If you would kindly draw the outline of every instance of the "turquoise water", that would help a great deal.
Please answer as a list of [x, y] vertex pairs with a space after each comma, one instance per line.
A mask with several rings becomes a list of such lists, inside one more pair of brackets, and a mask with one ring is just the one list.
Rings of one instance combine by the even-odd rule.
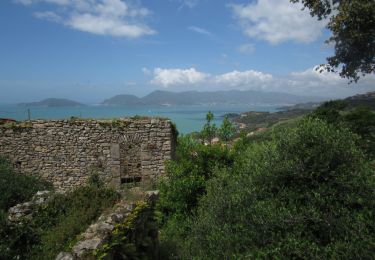
[[[133, 116], [137, 115], [142, 116], [156, 116], [170, 118], [177, 126], [180, 133], [189, 133], [195, 131], [200, 131], [205, 122], [205, 115], [210, 110], [215, 114], [215, 123], [219, 126], [223, 118], [222, 116], [227, 113], [239, 113], [249, 111], [276, 111], [278, 107], [274, 106], [226, 105], [221, 105], [219, 106], [180, 106], [158, 107], [122, 107], [100, 106], [74, 107], [31, 107], [30, 109], [31, 119], [66, 119], [72, 116], [86, 118], [104, 119]], [[28, 116], [27, 108], [14, 105], [0, 105], [0, 118], [11, 118], [17, 120], [26, 120]]]

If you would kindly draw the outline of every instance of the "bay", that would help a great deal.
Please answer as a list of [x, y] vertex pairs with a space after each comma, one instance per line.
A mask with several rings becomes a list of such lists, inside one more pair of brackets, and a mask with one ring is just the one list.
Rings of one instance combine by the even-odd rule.
[[[208, 111], [212, 111], [215, 116], [215, 123], [219, 126], [225, 114], [230, 113], [238, 113], [250, 111], [267, 111], [272, 112], [277, 111], [278, 106], [268, 105], [259, 106], [249, 105], [227, 105], [183, 106], [143, 106], [123, 107], [94, 105], [80, 107], [29, 107], [31, 119], [68, 119], [73, 116], [83, 118], [102, 119], [106, 119], [137, 116], [160, 117], [168, 118], [176, 124], [179, 132], [183, 134], [201, 130], [205, 122], [205, 116]], [[0, 118], [9, 118], [17, 120], [28, 120], [28, 108], [15, 105], [0, 105]]]

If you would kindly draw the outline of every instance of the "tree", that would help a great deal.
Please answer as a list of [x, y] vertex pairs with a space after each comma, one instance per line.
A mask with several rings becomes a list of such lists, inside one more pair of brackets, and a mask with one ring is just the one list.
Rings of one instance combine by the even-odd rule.
[[345, 128], [338, 128], [321, 120], [308, 118], [301, 121], [296, 128], [277, 133], [271, 141], [251, 145], [234, 163], [232, 169], [221, 169], [206, 185], [206, 193], [199, 201], [198, 209], [191, 223], [191, 232], [184, 242], [183, 259], [369, 259], [373, 258], [375, 239], [374, 235], [375, 221], [373, 210], [375, 206], [375, 193], [374, 170], [369, 164], [361, 150], [356, 145], [358, 137]]
[[345, 111], [349, 105], [345, 101], [341, 100], [333, 101], [326, 102], [319, 107], [307, 116], [311, 118], [316, 118], [324, 121], [330, 124], [336, 125], [338, 127], [345, 127], [350, 129], [354, 133], [362, 137], [358, 140], [358, 144], [369, 157], [375, 159], [375, 113], [369, 108], [361, 106], [349, 111]]
[[205, 124], [201, 133], [202, 136], [204, 140], [206, 140], [210, 145], [211, 143], [213, 138], [215, 137], [217, 129], [215, 124], [211, 122], [214, 120], [214, 115], [210, 110], [206, 115], [206, 124]]
[[224, 169], [233, 165], [234, 159], [234, 155], [226, 146], [216, 145], [210, 145], [206, 146], [196, 141], [193, 137], [188, 135], [179, 137], [176, 149], [176, 155], [174, 160], [168, 162], [166, 166], [166, 178], [161, 179], [158, 186], [158, 190], [160, 190], [160, 196], [158, 203], [159, 220], [161, 225], [160, 236], [160, 246], [166, 250], [166, 256], [160, 259], [169, 259], [169, 255], [173, 260], [174, 250], [179, 251], [179, 248], [185, 240], [191, 229], [190, 219], [195, 212], [200, 198], [206, 193], [206, 184], [208, 180], [214, 177], [216, 169]]
[[220, 139], [226, 142], [230, 140], [233, 136], [235, 132], [235, 128], [233, 124], [230, 121], [226, 115], [223, 121], [219, 130], [218, 129]]
[[305, 7], [309, 9], [312, 16], [317, 16], [319, 20], [329, 18], [327, 28], [332, 31], [332, 36], [325, 42], [329, 43], [333, 43], [335, 47], [335, 55], [327, 58], [328, 64], [320, 67], [323, 69], [325, 68], [329, 71], [339, 72], [340, 76], [344, 78], [348, 78], [351, 82], [357, 82], [361, 75], [375, 73], [375, 0], [289, 0], [293, 3], [301, 2]]

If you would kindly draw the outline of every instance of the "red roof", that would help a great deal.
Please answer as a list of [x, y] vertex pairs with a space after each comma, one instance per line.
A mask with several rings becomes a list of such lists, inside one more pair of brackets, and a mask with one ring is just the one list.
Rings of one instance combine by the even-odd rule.
[[16, 120], [8, 118], [0, 118], [0, 122], [2, 123], [15, 122], [16, 122]]

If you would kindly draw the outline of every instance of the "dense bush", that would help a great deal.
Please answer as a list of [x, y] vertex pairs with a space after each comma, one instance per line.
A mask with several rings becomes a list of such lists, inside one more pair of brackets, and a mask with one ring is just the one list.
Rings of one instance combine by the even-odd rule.
[[355, 133], [361, 137], [359, 144], [362, 149], [373, 159], [375, 159], [375, 113], [369, 109], [365, 107], [358, 107], [343, 116], [343, 120], [348, 127]]
[[309, 117], [313, 118], [317, 118], [325, 121], [338, 127], [346, 127], [350, 129], [353, 133], [358, 134], [361, 138], [357, 140], [361, 148], [367, 153], [370, 158], [375, 159], [375, 113], [367, 107], [357, 107], [349, 111], [343, 111], [346, 107], [346, 103], [343, 101], [337, 100], [339, 101], [331, 101], [325, 103], [310, 114]]
[[167, 178], [163, 179], [159, 186], [160, 194], [160, 198], [158, 202], [158, 209], [161, 214], [161, 223], [163, 224], [162, 237], [168, 237], [169, 241], [174, 240], [174, 237], [182, 237], [190, 228], [189, 220], [196, 209], [199, 198], [205, 194], [207, 181], [213, 177], [216, 169], [230, 167], [233, 163], [233, 154], [225, 146], [217, 145], [203, 145], [192, 138], [188, 136], [183, 136], [178, 139], [178, 144], [176, 152], [176, 160], [169, 163], [166, 170], [167, 174]]
[[9, 247], [12, 242], [18, 247], [28, 247], [28, 243], [22, 239], [27, 236], [32, 237], [28, 229], [23, 229], [19, 227], [12, 227], [7, 224], [7, 212], [10, 207], [22, 202], [29, 201], [36, 192], [42, 190], [47, 190], [52, 189], [52, 185], [36, 177], [22, 174], [15, 171], [8, 160], [0, 156], [0, 259], [10, 259], [15, 257], [13, 250]]
[[124, 220], [115, 227], [107, 241], [101, 246], [93, 252], [94, 257], [99, 260], [108, 259], [156, 259], [158, 254], [158, 231], [155, 216], [154, 202], [150, 201], [147, 202], [142, 200], [137, 202], [135, 207], [130, 214], [126, 216]]
[[226, 142], [230, 141], [233, 137], [235, 135], [236, 131], [234, 124], [229, 120], [228, 116], [225, 116], [219, 129], [218, 130], [218, 134], [220, 138], [221, 141]]
[[225, 146], [217, 145], [204, 145], [187, 136], [183, 136], [178, 139], [178, 144], [176, 152], [176, 160], [170, 162], [167, 166], [167, 178], [163, 179], [159, 186], [161, 193], [161, 197], [159, 201], [159, 206], [167, 215], [176, 213], [189, 214], [196, 208], [198, 199], [205, 193], [205, 189], [206, 181], [213, 177], [216, 168], [225, 168], [231, 166], [234, 159], [232, 153]]
[[30, 200], [33, 195], [38, 191], [43, 190], [48, 190], [52, 188], [50, 184], [45, 181], [33, 176], [30, 176], [16, 172], [12, 168], [8, 160], [4, 158], [0, 157], [0, 210], [7, 211], [10, 207], [15, 205], [18, 203]]
[[72, 192], [64, 194], [55, 194], [47, 205], [41, 207], [31, 220], [26, 220], [20, 225], [6, 226], [5, 229], [0, 230], [0, 243], [4, 248], [0, 248], [0, 259], [18, 258], [23, 259], [54, 259], [59, 252], [66, 250], [74, 243], [76, 236], [83, 232], [91, 223], [97, 219], [104, 209], [112, 206], [118, 198], [117, 193], [113, 190], [100, 186], [90, 186], [83, 186], [78, 188]]
[[375, 192], [374, 171], [368, 165], [362, 152], [356, 145], [358, 138], [345, 128], [341, 129], [316, 119], [304, 119], [295, 130], [289, 130], [269, 142], [259, 143], [249, 147], [245, 155], [237, 160], [233, 170], [219, 170], [207, 184], [207, 194], [201, 199], [197, 216], [191, 222], [191, 232], [179, 241], [182, 249], [180, 253], [184, 258], [215, 259], [248, 258], [290, 258], [325, 259], [329, 258], [364, 259], [371, 259], [375, 250]]
[[340, 111], [344, 109], [345, 109], [346, 105], [344, 101], [343, 103], [340, 99], [336, 101], [329, 101], [324, 103], [312, 112], [309, 116], [309, 117], [313, 118], [317, 118], [325, 121], [328, 123], [333, 124], [337, 124], [342, 123], [342, 117]]
[[208, 142], [206, 143], [211, 144], [212, 140], [216, 135], [217, 133], [217, 129], [216, 125], [212, 122], [214, 119], [214, 115], [210, 110], [206, 115], [206, 123], [203, 127], [202, 132], [201, 130], [200, 135], [203, 141]]

